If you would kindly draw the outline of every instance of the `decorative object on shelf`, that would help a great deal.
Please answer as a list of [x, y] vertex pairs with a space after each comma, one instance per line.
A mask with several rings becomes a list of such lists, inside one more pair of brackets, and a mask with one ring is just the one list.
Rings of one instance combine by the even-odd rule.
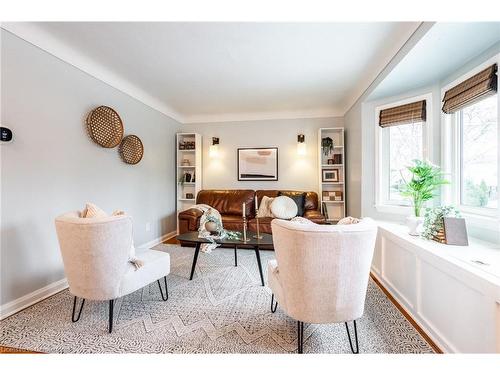
[[421, 214], [421, 210], [425, 202], [430, 200], [436, 196], [435, 192], [440, 185], [448, 184], [448, 181], [443, 178], [443, 174], [440, 168], [426, 161], [418, 160], [413, 160], [414, 165], [406, 168], [413, 174], [411, 180], [407, 182], [402, 174], [402, 178], [405, 183], [399, 188], [401, 195], [412, 199], [414, 210], [414, 214], [406, 219], [410, 235], [419, 235], [420, 228], [424, 220], [420, 215]]
[[195, 182], [193, 181], [192, 180], [192, 176], [189, 172], [185, 172], [183, 176], [184, 176], [184, 178], [185, 182], [189, 183], [191, 182]]
[[297, 137], [297, 154], [301, 156], [307, 155], [306, 154], [307, 152], [305, 140], [305, 135], [303, 134], [299, 134]]
[[446, 239], [444, 222], [444, 218], [460, 218], [461, 216], [459, 211], [455, 207], [451, 206], [441, 206], [443, 207], [430, 208], [426, 209], [423, 226], [422, 237], [442, 243], [446, 243]]
[[193, 183], [197, 182], [195, 180], [195, 174], [194, 171], [192, 177], [191, 182]]
[[179, 150], [184, 150], [186, 149], [185, 142], [179, 142]]
[[178, 178], [178, 184], [182, 186], [186, 181], [185, 182], [186, 175], [184, 174], [182, 175]]
[[0, 127], [0, 144], [12, 142], [13, 136], [12, 131], [8, 128], [4, 127]]
[[342, 164], [342, 154], [334, 154], [333, 157], [333, 164], [338, 164], [338, 165]]
[[218, 155], [219, 137], [212, 137], [212, 144], [209, 149], [209, 157], [214, 158], [218, 156]]
[[122, 159], [125, 163], [134, 165], [139, 163], [142, 159], [144, 152], [144, 148], [142, 142], [138, 136], [134, 135], [129, 135], [124, 137], [119, 147], [119, 152]]
[[323, 170], [322, 171], [322, 181], [325, 182], [339, 182], [339, 170], [337, 169], [325, 169]]
[[327, 159], [327, 163], [328, 165], [332, 165], [335, 164], [334, 161], [334, 159]]
[[194, 195], [191, 193], [186, 193], [185, 195], [186, 199], [194, 199]]
[[113, 148], [119, 145], [123, 138], [124, 130], [122, 121], [118, 113], [111, 108], [106, 106], [99, 106], [91, 111], [86, 118], [87, 131], [90, 138], [99, 145], [106, 148]]
[[181, 166], [190, 166], [190, 162], [189, 159], [183, 159], [181, 163]]
[[274, 147], [270, 147], [268, 148], [240, 148], [237, 150], [238, 156], [238, 181], [278, 181], [278, 148]]
[[184, 149], [189, 150], [195, 150], [195, 141], [185, 141], [184, 144]]
[[342, 195], [343, 195], [341, 191], [323, 191], [322, 200], [325, 201], [342, 201]]
[[322, 140], [321, 147], [324, 155], [327, 156], [332, 154], [334, 147], [333, 139], [330, 137], [323, 137]]

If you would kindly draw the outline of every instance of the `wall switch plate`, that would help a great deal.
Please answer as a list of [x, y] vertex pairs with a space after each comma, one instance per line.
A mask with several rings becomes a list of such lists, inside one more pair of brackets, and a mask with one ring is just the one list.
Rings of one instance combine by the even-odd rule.
[[148, 222], [146, 224], [146, 232], [149, 232], [151, 229], [151, 224], [152, 223]]

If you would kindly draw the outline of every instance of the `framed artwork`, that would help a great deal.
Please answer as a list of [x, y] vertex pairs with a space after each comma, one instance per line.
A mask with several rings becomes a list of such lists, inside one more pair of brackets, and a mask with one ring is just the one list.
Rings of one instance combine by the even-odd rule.
[[238, 148], [237, 152], [238, 160], [237, 159], [238, 167], [238, 181], [278, 181], [278, 147], [270, 147], [268, 148]]
[[322, 171], [322, 182], [339, 182], [339, 169], [325, 169], [323, 170]]

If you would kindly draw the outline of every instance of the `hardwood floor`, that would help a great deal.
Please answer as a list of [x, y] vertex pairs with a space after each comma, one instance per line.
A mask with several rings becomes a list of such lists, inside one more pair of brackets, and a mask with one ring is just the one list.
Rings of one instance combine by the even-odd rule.
[[[370, 276], [381, 289], [388, 298], [398, 309], [412, 325], [432, 347], [436, 353], [443, 353], [442, 351], [428, 336], [417, 324], [411, 317], [403, 308], [390, 294], [380, 283], [372, 274]], [[35, 352], [26, 350], [0, 346], [0, 354], [42, 354], [44, 353]], [[180, 244], [174, 237], [163, 242], [166, 244]]]

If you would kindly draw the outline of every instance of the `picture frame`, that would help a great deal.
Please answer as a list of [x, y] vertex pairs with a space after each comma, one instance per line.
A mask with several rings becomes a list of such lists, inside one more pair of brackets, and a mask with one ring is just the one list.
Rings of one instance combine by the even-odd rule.
[[278, 181], [278, 147], [264, 147], [260, 148], [237, 148], [237, 177], [238, 181]]
[[327, 163], [328, 165], [332, 165], [335, 164], [334, 161], [334, 159], [327, 159]]
[[322, 182], [339, 182], [339, 169], [323, 169], [322, 172]]

